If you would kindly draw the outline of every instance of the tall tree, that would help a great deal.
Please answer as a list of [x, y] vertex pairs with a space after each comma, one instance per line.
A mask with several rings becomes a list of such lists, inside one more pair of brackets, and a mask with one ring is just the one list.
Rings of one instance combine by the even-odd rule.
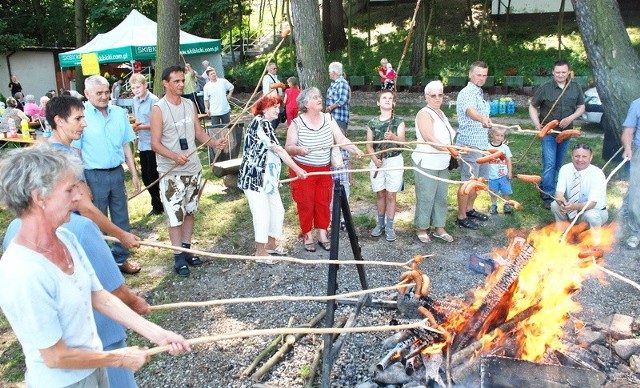
[[[74, 0], [74, 15], [75, 41], [76, 47], [80, 47], [88, 42], [87, 26], [86, 22], [87, 18], [87, 9], [85, 0]], [[76, 90], [81, 93], [84, 93], [84, 82], [85, 76], [83, 75], [81, 67], [75, 67], [75, 74]]]
[[[620, 145], [619, 132], [631, 102], [640, 96], [640, 60], [632, 45], [621, 16], [617, 0], [572, 0], [577, 22], [596, 83], [596, 87], [604, 109], [603, 124], [605, 131], [605, 149], [607, 145], [607, 135], [613, 135], [617, 145], [613, 150], [614, 153]], [[605, 151], [605, 157], [611, 157]]]
[[306, 88], [312, 86], [316, 86], [322, 91], [326, 90], [329, 83], [328, 73], [318, 5], [317, 0], [291, 0], [292, 13], [291, 18], [293, 23], [292, 28], [296, 49], [296, 53], [297, 59], [296, 66], [300, 82], [302, 88]]
[[[345, 14], [342, 0], [324, 0], [322, 7], [322, 30], [326, 46], [329, 51], [334, 51], [344, 49], [347, 43], [345, 30], [344, 15]], [[313, 6], [317, 8], [317, 3]]]
[[429, 34], [429, 31], [435, 6], [435, 0], [423, 0], [420, 5], [420, 9], [417, 13], [415, 30], [413, 36], [413, 48], [410, 66], [410, 72], [413, 77], [421, 77], [427, 67], [427, 42]]
[[179, 51], [179, 35], [180, 27], [178, 15], [180, 15], [180, 9], [179, 0], [158, 0], [158, 6], [157, 29], [157, 45], [156, 62], [155, 66], [156, 70], [154, 79], [153, 92], [158, 96], [164, 95], [164, 90], [161, 78], [161, 73], [166, 67], [180, 64]]

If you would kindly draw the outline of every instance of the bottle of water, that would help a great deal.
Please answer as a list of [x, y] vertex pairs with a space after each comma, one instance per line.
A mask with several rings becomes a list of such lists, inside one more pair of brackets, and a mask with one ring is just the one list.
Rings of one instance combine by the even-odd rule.
[[499, 104], [498, 100], [496, 99], [495, 99], [490, 102], [490, 116], [494, 116], [494, 115], [498, 114]]
[[499, 114], [506, 114], [506, 103], [505, 101], [501, 99], [499, 103]]
[[43, 136], [46, 138], [50, 138], [52, 134], [52, 129], [48, 121], [46, 120], [44, 120], [45, 126], [44, 133], [43, 131]]
[[515, 113], [515, 102], [512, 100], [510, 100], [507, 104], [507, 114], [509, 114], [511, 115]]

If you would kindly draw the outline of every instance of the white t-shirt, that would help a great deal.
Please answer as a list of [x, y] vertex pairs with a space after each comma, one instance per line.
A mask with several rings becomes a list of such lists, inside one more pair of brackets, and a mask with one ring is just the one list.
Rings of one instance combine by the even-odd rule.
[[223, 115], [229, 112], [231, 108], [227, 98], [227, 92], [234, 90], [234, 86], [227, 80], [223, 78], [217, 78], [216, 82], [208, 81], [203, 88], [204, 97], [209, 103], [209, 114], [212, 116], [218, 116]]

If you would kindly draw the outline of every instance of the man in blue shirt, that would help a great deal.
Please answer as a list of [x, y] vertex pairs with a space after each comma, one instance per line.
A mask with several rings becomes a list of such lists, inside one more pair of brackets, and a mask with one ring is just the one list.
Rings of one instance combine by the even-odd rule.
[[627, 116], [623, 124], [622, 142], [624, 149], [623, 156], [630, 160], [631, 165], [628, 189], [624, 199], [621, 211], [623, 231], [627, 237], [626, 243], [629, 248], [634, 249], [640, 245], [640, 185], [636, 182], [640, 181], [640, 98], [633, 101], [630, 106]]
[[[492, 124], [489, 116], [490, 110], [489, 103], [484, 100], [482, 87], [487, 80], [488, 68], [487, 63], [480, 61], [476, 61], [470, 67], [468, 85], [460, 91], [457, 98], [456, 107], [459, 125], [458, 133], [456, 139], [456, 145], [469, 147], [479, 150], [485, 150], [489, 149], [488, 130]], [[464, 194], [460, 188], [457, 193], [458, 203], [458, 213], [456, 223], [460, 226], [472, 229], [478, 229], [479, 225], [471, 218], [481, 221], [488, 221], [488, 216], [477, 211], [474, 207], [476, 196], [475, 190], [468, 194]], [[477, 152], [467, 152], [461, 156], [471, 167], [471, 171], [465, 163], [461, 167], [461, 180], [466, 181], [473, 177], [486, 177], [488, 173], [488, 164], [477, 164], [475, 160], [483, 155]]]
[[[95, 75], [85, 79], [85, 95], [88, 100], [85, 106], [85, 118], [87, 126], [79, 139], [72, 142], [71, 146], [79, 151], [85, 171], [86, 181], [91, 190], [95, 206], [111, 218], [112, 222], [125, 231], [130, 231], [127, 194], [125, 184], [125, 175], [122, 163], [126, 162], [132, 177], [135, 193], [140, 192], [140, 183], [129, 143], [135, 139], [135, 134], [131, 127], [126, 110], [114, 105], [109, 105], [109, 98], [110, 94], [108, 81], [103, 76]], [[112, 250], [115, 259], [123, 272], [128, 273], [134, 273], [139, 272], [140, 268], [126, 262], [130, 254], [129, 250], [119, 243], [114, 243]]]

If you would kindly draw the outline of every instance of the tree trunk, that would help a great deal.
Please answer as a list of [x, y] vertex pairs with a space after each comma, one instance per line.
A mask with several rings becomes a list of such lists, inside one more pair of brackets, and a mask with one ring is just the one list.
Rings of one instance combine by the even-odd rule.
[[[86, 4], [85, 0], [74, 0], [74, 25], [76, 38], [75, 42], [77, 47], [81, 47], [88, 41], [86, 20], [87, 20]], [[81, 67], [75, 67], [75, 74], [76, 90], [82, 94], [84, 94], [84, 76]]]
[[330, 39], [328, 43], [329, 51], [334, 51], [346, 48], [346, 39], [344, 17], [345, 14], [342, 0], [330, 0], [331, 4], [330, 31]]
[[307, 88], [311, 86], [317, 86], [321, 91], [325, 91], [329, 83], [328, 71], [325, 54], [318, 4], [316, 0], [291, 0], [292, 10], [293, 36], [295, 41], [297, 61], [296, 66], [300, 82], [301, 88]]
[[426, 2], [421, 2], [419, 12], [416, 18], [416, 24], [414, 34], [412, 55], [410, 65], [410, 74], [414, 77], [422, 77], [427, 66], [427, 44], [429, 28], [432, 18], [435, 0], [425, 0]]
[[637, 54], [633, 48], [623, 23], [618, 4], [616, 0], [572, 0], [577, 22], [596, 83], [596, 87], [604, 110], [603, 120], [602, 124], [605, 130], [610, 129], [614, 134], [618, 144], [614, 152], [620, 147], [620, 130], [630, 104], [634, 99], [638, 98], [640, 87], [640, 61]]
[[179, 36], [180, 26], [179, 21], [180, 9], [179, 0], [159, 0], [157, 14], [157, 46], [153, 92], [156, 95], [160, 97], [164, 95], [164, 90], [161, 77], [162, 71], [167, 67], [180, 64], [179, 49]]
[[562, 59], [562, 48], [563, 24], [565, 5], [565, 0], [561, 0], [558, 18], [557, 32], [558, 48], [558, 59]]

